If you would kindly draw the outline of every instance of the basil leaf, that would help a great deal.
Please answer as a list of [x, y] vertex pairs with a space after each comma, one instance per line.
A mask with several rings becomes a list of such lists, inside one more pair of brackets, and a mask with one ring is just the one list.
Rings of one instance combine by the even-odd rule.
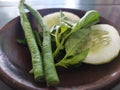
[[89, 51], [89, 49], [87, 49], [83, 51], [82, 52], [77, 54], [71, 58], [66, 59], [62, 60], [56, 64], [54, 65], [56, 66], [65, 67], [63, 68], [68, 68], [69, 66], [73, 66], [78, 64], [82, 62], [86, 57]]
[[91, 11], [86, 12], [84, 16], [73, 26], [72, 31], [73, 32], [74, 32], [82, 28], [85, 28], [95, 24], [99, 22], [99, 13], [96, 11], [95, 10], [91, 10]]
[[91, 31], [91, 29], [89, 28], [83, 28], [85, 29], [81, 29], [71, 34], [70, 36], [65, 43], [66, 57], [73, 56], [76, 54], [80, 52], [80, 48], [83, 47], [89, 38], [89, 34]]

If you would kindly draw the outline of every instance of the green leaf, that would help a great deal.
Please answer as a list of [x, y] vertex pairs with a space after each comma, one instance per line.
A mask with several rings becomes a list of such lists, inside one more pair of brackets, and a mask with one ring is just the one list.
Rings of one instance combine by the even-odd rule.
[[57, 35], [62, 35], [62, 34], [70, 28], [71, 28], [69, 25], [63, 22], [60, 22], [60, 23], [52, 27], [50, 31], [53, 36], [55, 36], [56, 34], [57, 31]]
[[70, 36], [65, 43], [65, 46], [66, 54], [63, 59], [59, 61], [56, 65], [56, 66], [60, 66], [66, 68], [70, 67], [68, 66], [73, 66], [78, 64], [83, 61], [86, 57], [89, 51], [89, 49], [82, 49], [82, 47], [86, 44], [89, 39], [89, 35], [91, 31], [91, 29], [89, 28], [83, 28], [85, 29], [81, 29], [71, 34]]
[[91, 31], [91, 29], [89, 28], [83, 28], [85, 29], [81, 29], [71, 34], [70, 36], [65, 43], [66, 57], [73, 56], [78, 53], [80, 52], [81, 47], [83, 47], [89, 38], [89, 34]]
[[69, 25], [63, 22], [61, 22], [60, 25], [60, 34], [62, 34], [70, 28], [71, 28]]
[[73, 66], [78, 64], [82, 62], [86, 57], [89, 51], [89, 49], [87, 49], [85, 50], [80, 53], [79, 53], [72, 57], [67, 59], [62, 60], [56, 64], [54, 65], [56, 66], [65, 67], [63, 68], [68, 68], [69, 66]]
[[72, 31], [72, 32], [76, 32], [74, 31], [78, 30], [82, 28], [85, 28], [95, 24], [99, 22], [99, 13], [97, 11], [93, 10], [86, 12], [84, 16], [73, 26]]
[[[57, 48], [61, 48], [60, 49], [63, 47], [61, 43], [61, 38], [63, 38], [63, 34], [65, 34], [65, 32], [69, 31], [71, 27], [65, 23], [64, 22], [60, 22], [60, 23], [54, 26], [51, 30], [51, 34], [54, 38], [56, 43]], [[58, 53], [58, 52], [57, 51], [57, 53]]]

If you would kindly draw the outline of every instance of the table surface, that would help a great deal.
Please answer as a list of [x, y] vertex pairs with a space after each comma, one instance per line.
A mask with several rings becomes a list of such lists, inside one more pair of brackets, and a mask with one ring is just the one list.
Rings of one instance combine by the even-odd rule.
[[[102, 16], [108, 19], [112, 22], [116, 24], [116, 26], [120, 27], [120, 0], [45, 0], [47, 1], [43, 0], [26, 0], [26, 3], [30, 4], [33, 8], [37, 9], [50, 8], [68, 8], [84, 10], [98, 10], [100, 12], [101, 16]], [[14, 18], [18, 16], [19, 16], [18, 7], [19, 0], [0, 0], [0, 28], [1, 28], [8, 22]], [[15, 90], [13, 89], [5, 84], [5, 83], [0, 80], [0, 90]], [[115, 86], [112, 90], [120, 90], [120, 84], [119, 84]]]

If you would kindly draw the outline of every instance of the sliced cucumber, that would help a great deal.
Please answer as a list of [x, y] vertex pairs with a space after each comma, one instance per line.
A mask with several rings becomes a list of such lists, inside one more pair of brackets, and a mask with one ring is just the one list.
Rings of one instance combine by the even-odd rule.
[[86, 58], [83, 62], [85, 63], [92, 64], [102, 64], [107, 63], [114, 59], [117, 55], [118, 56], [120, 49], [120, 37], [118, 32], [113, 26], [106, 24], [97, 24], [99, 25], [95, 25], [91, 27], [92, 29], [92, 31], [90, 35], [91, 40], [88, 42], [87, 46], [91, 47], [90, 48], [90, 52], [89, 52], [87, 57]]
[[[46, 22], [49, 29], [56, 24], [58, 24], [60, 21], [60, 12], [54, 12], [56, 13], [52, 13], [47, 15], [43, 17], [44, 21]], [[72, 21], [76, 21], [80, 19], [78, 16], [70, 12], [67, 12], [63, 11], [63, 12], [67, 18], [71, 20]]]

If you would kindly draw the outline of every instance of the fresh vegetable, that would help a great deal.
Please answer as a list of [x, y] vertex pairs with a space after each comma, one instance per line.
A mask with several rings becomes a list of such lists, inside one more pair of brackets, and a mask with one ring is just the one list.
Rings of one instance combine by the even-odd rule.
[[92, 64], [102, 64], [107, 63], [113, 60], [114, 60], [115, 57], [118, 56], [120, 49], [120, 37], [118, 32], [113, 26], [106, 24], [96, 24], [98, 25], [94, 25], [91, 27], [92, 31], [90, 35], [91, 40], [90, 40], [86, 46], [87, 47], [91, 48], [90, 49], [90, 50], [86, 58], [83, 62], [85, 63]]
[[36, 42], [41, 49], [42, 47], [42, 43], [40, 38], [40, 34], [36, 31], [33, 31], [33, 33], [35, 37]]
[[35, 10], [30, 6], [26, 4], [25, 5], [26, 7], [36, 19], [38, 21], [39, 27], [40, 25], [43, 31], [43, 37], [42, 50], [43, 58], [43, 62], [44, 66], [43, 64], [45, 75], [46, 81], [48, 86], [53, 86], [58, 84], [59, 83], [59, 79], [56, 71], [53, 58], [52, 54], [51, 41], [50, 31], [47, 26], [45, 22], [44, 23], [42, 16], [39, 14], [40, 13]]
[[[21, 39], [17, 39], [18, 43], [25, 44], [27, 43], [31, 53], [32, 59], [33, 68], [29, 72], [30, 74], [34, 74], [35, 80], [41, 80], [44, 76], [48, 87], [57, 85], [60, 82], [57, 74], [55, 66], [57, 67], [72, 68], [82, 65], [82, 63], [95, 64], [101, 64], [109, 62], [115, 58], [119, 53], [120, 49], [120, 38], [119, 34], [116, 29], [112, 26], [105, 24], [97, 24], [99, 21], [99, 14], [97, 11], [93, 10], [86, 12], [84, 16], [80, 18], [74, 14], [67, 12], [62, 11], [53, 13], [48, 15], [43, 18], [42, 17], [39, 12], [35, 10], [30, 6], [26, 4], [24, 4], [24, 0], [21, 0], [20, 3], [19, 8], [20, 12], [21, 24], [23, 28], [25, 35], [25, 39], [19, 40]], [[32, 31], [32, 29], [25, 13], [24, 9], [24, 5], [36, 19], [38, 23], [38, 32], [34, 31]], [[41, 32], [39, 28], [41, 28], [43, 32]], [[41, 51], [42, 53], [39, 52]]]
[[86, 28], [88, 29], [81, 29], [71, 34], [71, 35], [65, 43], [65, 47], [66, 53], [63, 59], [59, 61], [56, 65], [57, 66], [64, 66], [66, 68], [69, 66], [78, 64], [79, 63], [85, 59], [89, 51], [88, 47], [86, 50], [77, 49], [80, 48], [85, 45], [87, 41], [89, 38], [88, 37], [90, 32], [91, 32], [90, 28]]
[[[96, 25], [92, 24], [94, 25], [90, 27], [93, 27], [90, 29], [94, 29], [94, 28], [97, 30], [93, 30], [90, 32], [90, 36], [89, 38], [91, 39], [87, 40], [86, 46], [85, 44], [82, 48], [82, 49], [89, 48], [90, 52], [89, 50], [87, 57], [86, 56], [85, 60], [80, 60], [84, 62], [84, 63], [93, 64], [102, 64], [107, 63], [114, 59], [117, 55], [118, 56], [120, 50], [119, 41], [120, 43], [119, 37], [120, 39], [119, 34], [116, 29], [112, 26], [104, 25], [105, 24], [100, 25]], [[63, 27], [62, 29], [60, 28], [64, 26], [62, 25], [60, 26], [59, 24], [58, 26], [58, 22], [56, 26], [53, 30], [52, 33], [53, 37], [54, 35], [56, 39], [57, 37], [56, 42], [57, 40], [60, 41], [58, 37], [60, 37], [61, 34], [58, 34], [59, 31], [59, 33], [61, 32], [65, 32], [65, 30], [68, 30], [66, 29], [71, 28], [70, 26], [66, 25], [66, 22], [64, 25], [65, 26], [63, 30]], [[63, 66], [65, 67], [69, 66], [67, 64], [66, 66], [62, 63], [60, 62], [63, 62], [66, 64], [68, 61], [66, 60], [62, 60], [61, 58], [56, 66], [61, 66], [59, 65], [60, 63], [62, 67]], [[67, 42], [70, 41], [72, 42], [67, 45], [70, 46], [71, 44], [71, 47], [75, 44], [76, 41], [74, 42], [71, 40], [75, 38], [71, 38], [69, 41], [69, 39], [65, 41]], [[114, 43], [115, 45], [114, 46], [115, 48], [110, 47], [111, 45], [112, 44], [108, 45], [103, 46], [105, 45], [104, 44], [109, 42], [111, 43], [113, 42], [113, 40], [115, 40]], [[106, 54], [111, 56], [107, 57], [106, 56], [104, 52], [106, 52], [108, 53]], [[57, 42], [56, 45], [57, 47], [59, 43], [60, 45], [60, 42]], [[103, 49], [107, 47], [110, 50]], [[112, 41], [112, 42], [111, 42], [111, 38], [117, 38], [116, 39], [112, 39]], [[65, 46], [67, 47], [65, 49], [67, 48], [70, 49], [70, 47]], [[109, 34], [109, 32], [113, 33], [114, 34]], [[112, 50], [115, 53], [111, 53]], [[117, 35], [114, 37], [113, 36], [113, 35]], [[116, 32], [115, 34], [112, 32]], [[56, 54], [60, 55], [59, 53]], [[88, 27], [90, 25], [89, 23]], [[63, 35], [62, 38], [64, 38]], [[65, 63], [64, 61], [65, 61], [67, 62]], [[97, 14], [96, 17], [98, 16]], [[72, 36], [71, 34], [70, 37]], [[79, 51], [81, 50], [80, 48]], [[108, 30], [107, 28], [108, 26]], [[59, 55], [58, 57], [60, 57]], [[97, 22], [97, 19], [96, 20]], [[97, 38], [97, 41], [96, 40]], [[97, 46], [96, 44], [97, 43]], [[62, 48], [63, 50], [63, 47]], [[74, 49], [73, 50], [74, 52]]]
[[[80, 51], [81, 47], [85, 45], [89, 39], [89, 35], [91, 31], [91, 29], [89, 28], [83, 28], [85, 29], [81, 29], [71, 34], [71, 35], [67, 40], [65, 43], [66, 57], [73, 56], [76, 54], [80, 53], [81, 51], [81, 49]], [[79, 47], [80, 49], [78, 49]]]
[[83, 16], [80, 20], [75, 23], [76, 24], [71, 25], [68, 23], [67, 22], [68, 19], [65, 19], [68, 17], [65, 17], [64, 13], [61, 12], [60, 23], [59, 23], [52, 28], [51, 31], [52, 34], [55, 40], [56, 44], [56, 48], [53, 54], [54, 57], [56, 57], [60, 51], [61, 50], [65, 49], [66, 52], [63, 58], [56, 63], [55, 65], [58, 66], [66, 67], [66, 68], [70, 66], [72, 62], [74, 62], [73, 65], [79, 63], [83, 60], [84, 60], [87, 55], [86, 53], [88, 53], [89, 50], [86, 51], [85, 55], [83, 55], [81, 56], [85, 56], [83, 58], [77, 59], [75, 58], [77, 54], [77, 58], [79, 54], [80, 57], [83, 53], [84, 51], [78, 49], [80, 48], [85, 45], [85, 44], [89, 38], [89, 34], [91, 31], [92, 30], [88, 27], [91, 26], [93, 24], [97, 23], [99, 20], [99, 16], [98, 12], [94, 11], [90, 11], [86, 13], [85, 16]]
[[[57, 52], [58, 54], [60, 50], [64, 48], [64, 44], [66, 39], [74, 32], [83, 28], [85, 28], [95, 24], [98, 22], [99, 22], [99, 13], [97, 11], [93, 10], [87, 12], [86, 13], [74, 26], [73, 25], [69, 31], [69, 28], [64, 30], [64, 32], [68, 32], [64, 34], [66, 35], [62, 36], [61, 33], [63, 30], [60, 30], [59, 32], [56, 30], [57, 35], [56, 33], [55, 38], [58, 37], [58, 39], [56, 39], [56, 42], [59, 42], [59, 46], [58, 44], [57, 47], [53, 54], [54, 58], [57, 54]], [[63, 16], [65, 15], [61, 15], [61, 19]]]
[[87, 50], [82, 51], [74, 56], [73, 56], [69, 58], [66, 57], [61, 60], [57, 63], [56, 62], [55, 66], [58, 66], [66, 68], [80, 64], [86, 57], [89, 51], [89, 49], [85, 49]]
[[23, 7], [24, 1], [25, 0], [21, 0], [19, 6], [20, 18], [22, 27], [24, 31], [26, 40], [27, 40], [28, 46], [31, 54], [32, 60], [32, 64], [34, 71], [34, 77], [36, 81], [42, 80], [40, 79], [43, 78], [43, 72], [42, 59], [40, 55], [40, 52], [36, 43], [32, 30], [31, 26], [28, 19], [24, 10], [24, 5]]

